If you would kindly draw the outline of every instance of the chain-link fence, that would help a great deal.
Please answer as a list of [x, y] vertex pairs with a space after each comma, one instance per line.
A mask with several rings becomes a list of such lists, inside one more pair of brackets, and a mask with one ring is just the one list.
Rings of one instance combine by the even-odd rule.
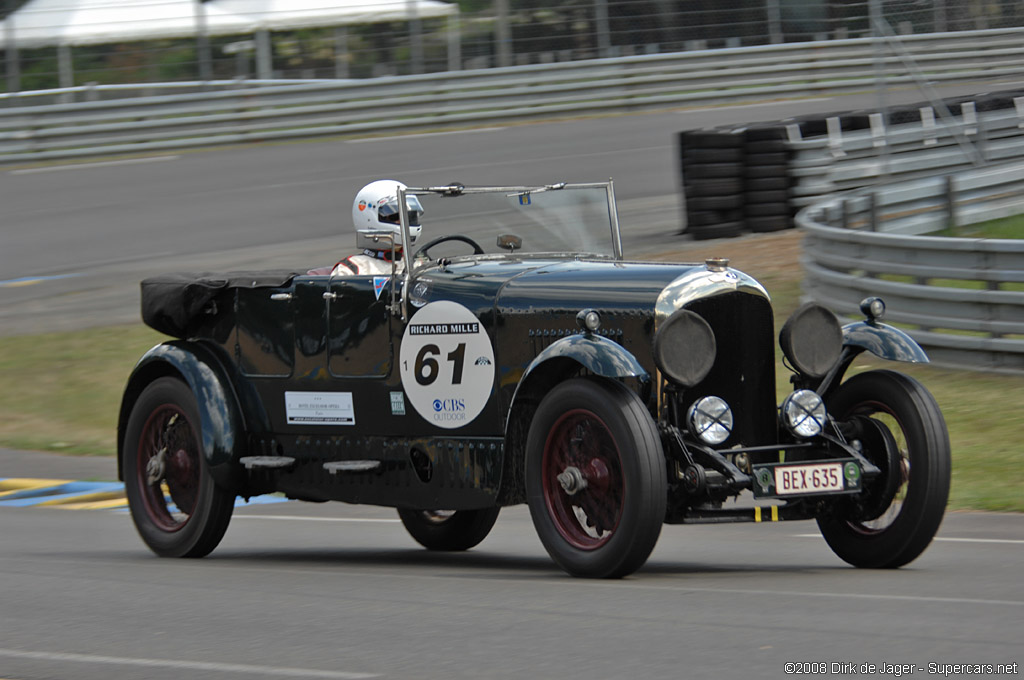
[[[179, 37], [133, 41], [130, 35], [109, 44], [75, 44], [54, 32], [53, 39], [19, 40], [19, 27], [40, 0], [8, 0], [0, 39], [4, 90], [9, 92], [79, 85], [233, 79], [357, 78], [505, 66], [776, 43], [865, 37], [871, 34], [871, 10], [879, 13], [896, 34], [924, 33], [1024, 26], [1024, 4], [1017, 0], [735, 0], [726, 4], [717, 0], [567, 0], [558, 4], [536, 0], [460, 0], [429, 16], [417, 10], [415, 0], [395, 0], [368, 4], [371, 10], [384, 6], [405, 11], [402, 18], [381, 22], [373, 10], [356, 19], [324, 20], [319, 25], [277, 30], [272, 25], [253, 32], [224, 33], [211, 23], [205, 32], [184, 31]], [[200, 5], [213, 13], [224, 0], [211, 0]], [[184, 11], [192, 13], [191, 0], [181, 0]]]

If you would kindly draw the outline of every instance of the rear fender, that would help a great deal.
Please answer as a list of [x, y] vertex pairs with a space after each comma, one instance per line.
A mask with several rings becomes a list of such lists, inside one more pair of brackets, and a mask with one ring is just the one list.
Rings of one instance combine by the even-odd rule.
[[233, 478], [233, 467], [228, 464], [241, 455], [245, 445], [246, 426], [233, 385], [222, 362], [211, 349], [201, 344], [185, 341], [171, 341], [153, 347], [140, 359], [129, 378], [120, 407], [118, 427], [118, 479], [123, 479], [123, 450], [127, 423], [136, 400], [146, 386], [160, 377], [173, 376], [186, 382], [196, 398], [200, 417], [200, 435], [202, 450], [214, 479], [224, 487], [233, 489], [239, 486], [239, 480]]

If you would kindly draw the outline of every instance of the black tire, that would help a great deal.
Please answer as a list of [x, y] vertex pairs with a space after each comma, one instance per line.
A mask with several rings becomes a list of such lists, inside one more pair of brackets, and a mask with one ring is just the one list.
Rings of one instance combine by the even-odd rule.
[[739, 196], [705, 196], [695, 196], [687, 199], [686, 203], [687, 207], [695, 211], [733, 210], [742, 205], [742, 198]]
[[474, 547], [486, 538], [496, 521], [501, 508], [495, 507], [486, 509], [463, 511], [426, 511], [403, 509], [397, 509], [400, 519], [411, 536], [421, 545], [430, 550], [441, 551], [463, 551]]
[[745, 205], [745, 215], [749, 218], [784, 216], [788, 219], [789, 216], [792, 212], [787, 202], [784, 201], [780, 202], [768, 202]]
[[746, 157], [746, 167], [757, 167], [787, 165], [789, 160], [789, 156], [788, 152], [765, 152], [756, 154], [748, 154]]
[[142, 539], [153, 552], [164, 557], [202, 557], [210, 553], [223, 538], [233, 512], [235, 495], [219, 487], [209, 473], [200, 438], [200, 419], [195, 396], [185, 383], [175, 378], [164, 377], [156, 380], [142, 391], [133, 407], [128, 421], [122, 453], [122, 460], [126, 494], [133, 521]]
[[749, 165], [744, 168], [743, 175], [747, 180], [754, 179], [788, 177], [789, 164], [780, 164], [760, 165]]
[[688, 177], [712, 179], [713, 178], [726, 178], [741, 177], [743, 174], [743, 167], [741, 163], [728, 163], [724, 162], [706, 163], [692, 163], [684, 162], [682, 173], [684, 180]]
[[683, 154], [683, 159], [684, 163], [713, 163], [736, 162], [741, 161], [744, 157], [744, 152], [742, 148], [736, 147], [734, 148], [687, 148]]
[[724, 131], [720, 132], [710, 132], [684, 132], [681, 140], [685, 149], [696, 148], [733, 148], [741, 146], [745, 141], [742, 135]]
[[738, 236], [742, 233], [743, 227], [743, 223], [738, 221], [733, 222], [725, 222], [712, 225], [700, 226], [693, 226], [686, 231], [695, 240], [707, 240], [721, 238], [730, 238]]
[[783, 139], [772, 139], [770, 140], [764, 140], [748, 141], [745, 146], [745, 150], [750, 154], [788, 152], [788, 142]]
[[541, 541], [553, 560], [571, 575], [596, 578], [620, 578], [633, 572], [644, 564], [656, 544], [665, 517], [667, 497], [666, 464], [657, 427], [639, 397], [620, 383], [598, 378], [577, 378], [558, 384], [541, 402], [528, 433], [525, 467], [527, 496], [531, 516]]
[[755, 217], [748, 217], [745, 222], [746, 226], [752, 231], [758, 233], [767, 233], [781, 231], [793, 227], [794, 223], [788, 214], [786, 215], [778, 215]]
[[784, 140], [788, 138], [788, 134], [785, 125], [781, 124], [761, 127], [748, 127], [745, 131], [745, 136], [747, 143], [759, 141], [772, 140]]
[[738, 177], [736, 178], [712, 179], [708, 180], [696, 179], [685, 184], [686, 192], [687, 196], [708, 196], [735, 195], [741, 193], [744, 189], [744, 182]]
[[[864, 568], [896, 568], [911, 562], [925, 550], [938, 530], [944, 515], [950, 485], [951, 465], [950, 443], [944, 418], [932, 395], [916, 380], [897, 372], [881, 370], [856, 375], [842, 384], [828, 400], [829, 413], [841, 422], [866, 417], [887, 429], [899, 453], [899, 460], [889, 461], [877, 437], [866, 437], [864, 454], [883, 470], [883, 475], [865, 489], [866, 506], [844, 500], [837, 503], [832, 514], [818, 519], [818, 524], [827, 543], [840, 558], [852, 565]], [[872, 494], [881, 489], [883, 498], [871, 498]]]
[[[688, 226], [693, 228], [708, 226], [713, 226], [725, 223], [737, 222], [741, 222], [743, 215], [741, 210], [730, 210], [728, 211], [691, 211], [687, 213], [686, 218]], [[738, 228], [742, 228], [742, 224], [737, 224]]]
[[745, 189], [749, 192], [754, 192], [784, 190], [787, 191], [791, 185], [790, 179], [784, 175], [780, 177], [772, 177], [746, 180], [745, 185]]
[[770, 190], [756, 191], [748, 190], [744, 195], [744, 200], [747, 205], [755, 204], [778, 203], [780, 202], [785, 203], [790, 199], [790, 192], [786, 189], [781, 189], [777, 190]]

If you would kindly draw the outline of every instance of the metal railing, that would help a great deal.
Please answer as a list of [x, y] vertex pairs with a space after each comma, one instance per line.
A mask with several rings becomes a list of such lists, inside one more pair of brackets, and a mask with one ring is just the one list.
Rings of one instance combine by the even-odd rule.
[[828, 199], [803, 209], [795, 219], [806, 232], [802, 258], [805, 294], [842, 314], [855, 317], [859, 301], [869, 295], [879, 295], [887, 302], [887, 321], [908, 327], [906, 331], [920, 343], [936, 363], [1024, 374], [1024, 240], [986, 239], [914, 235], [950, 228], [1024, 212], [1024, 163], [962, 172], [955, 175], [890, 184]]
[[791, 124], [788, 146], [793, 152], [788, 171], [793, 181], [791, 202], [799, 207], [811, 204], [825, 196], [883, 182], [902, 181], [965, 169], [991, 162], [1010, 162], [1024, 158], [1024, 138], [1020, 134], [1024, 116], [1024, 97], [1018, 97], [1013, 101], [1005, 101], [1009, 108], [979, 112], [979, 105], [987, 102], [971, 99], [949, 107], [950, 119], [941, 119], [933, 107], [921, 107], [919, 120], [906, 124], [884, 126], [882, 113], [862, 114], [858, 118], [870, 118], [869, 125], [853, 131], [843, 130], [841, 118], [827, 118], [828, 133], [803, 138], [796, 124]]
[[[31, 105], [26, 103], [43, 97], [88, 95], [83, 87], [0, 98], [0, 157], [0, 162], [73, 157], [327, 135], [347, 135], [477, 125], [500, 122], [733, 102], [746, 102], [870, 90], [879, 74], [877, 56], [871, 39], [846, 40], [699, 51], [352, 81], [325, 81], [122, 99]], [[1024, 77], [1024, 28], [905, 36], [901, 44], [932, 82], [960, 83]], [[912, 85], [915, 77], [907, 75], [900, 58], [891, 55], [881, 62], [889, 86]]]

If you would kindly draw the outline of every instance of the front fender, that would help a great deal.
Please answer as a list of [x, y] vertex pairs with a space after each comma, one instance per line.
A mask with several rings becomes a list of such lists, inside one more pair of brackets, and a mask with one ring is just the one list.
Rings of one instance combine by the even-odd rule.
[[876, 321], [872, 323], [861, 321], [848, 324], [842, 327], [843, 345], [862, 348], [881, 358], [890, 360], [917, 363], [930, 363], [927, 355], [917, 342], [902, 330]]
[[240, 455], [245, 445], [245, 424], [234, 389], [223, 364], [210, 349], [198, 343], [175, 340], [155, 346], [140, 359], [129, 378], [121, 404], [118, 426], [118, 475], [123, 480], [122, 464], [124, 441], [128, 418], [139, 395], [152, 381], [165, 376], [176, 376], [185, 381], [195, 396], [200, 416], [200, 435], [202, 450], [214, 479], [226, 487], [234, 487], [230, 468], [227, 464]]
[[612, 340], [588, 333], [573, 335], [560, 339], [540, 352], [526, 368], [512, 398], [510, 412], [517, 412], [521, 395], [532, 394], [540, 398], [555, 384], [579, 372], [580, 367], [600, 377], [615, 379], [634, 377], [646, 383], [650, 378], [649, 374], [632, 354], [622, 346]]
[[557, 341], [540, 352], [526, 369], [521, 382], [525, 382], [530, 374], [546, 362], [556, 358], [566, 358], [573, 359], [590, 372], [608, 378], [620, 378], [635, 377], [645, 381], [649, 379], [649, 374], [629, 351], [617, 343], [606, 338], [588, 333], [568, 336]]
[[526, 502], [524, 474], [525, 443], [533, 416], [542, 398], [558, 383], [580, 373], [581, 368], [608, 379], [636, 378], [649, 383], [650, 375], [632, 354], [616, 342], [596, 335], [584, 334], [562, 338], [540, 352], [526, 368], [516, 388], [511, 401], [505, 426], [505, 457], [498, 503], [507, 505]]

